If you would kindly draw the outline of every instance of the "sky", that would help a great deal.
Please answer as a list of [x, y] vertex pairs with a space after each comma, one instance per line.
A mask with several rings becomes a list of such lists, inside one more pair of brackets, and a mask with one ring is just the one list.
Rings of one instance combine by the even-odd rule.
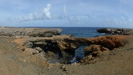
[[133, 0], [0, 0], [0, 26], [4, 26], [23, 27], [110, 27], [129, 28], [133, 28]]

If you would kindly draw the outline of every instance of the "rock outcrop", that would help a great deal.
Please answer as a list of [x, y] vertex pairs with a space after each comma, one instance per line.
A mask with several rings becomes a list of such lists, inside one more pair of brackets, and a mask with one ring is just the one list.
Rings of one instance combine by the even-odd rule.
[[[116, 35], [117, 36], [104, 36], [92, 38], [83, 38], [75, 37], [64, 35], [58, 35], [60, 36], [47, 37], [36, 37], [24, 39], [20, 42], [24, 42], [20, 45], [23, 46], [24, 50], [25, 51], [28, 47], [28, 49], [31, 48], [34, 50], [33, 53], [34, 54], [40, 53], [43, 52], [47, 54], [49, 51], [56, 54], [57, 56], [57, 53], [60, 59], [61, 63], [70, 63], [70, 60], [74, 57], [75, 53], [75, 50], [81, 46], [84, 45], [90, 45], [90, 46], [85, 48], [85, 52], [86, 58], [81, 59], [80, 63], [88, 63], [90, 59], [91, 60], [94, 59], [98, 57], [103, 53], [105, 52], [109, 52], [114, 49], [117, 48], [122, 47], [124, 44], [122, 40], [125, 39], [123, 38], [128, 36], [121, 37]], [[21, 39], [17, 39], [16, 41], [19, 40]]]
[[82, 64], [90, 64], [91, 60], [92, 60], [101, 56], [102, 54], [109, 53], [113, 50], [120, 47], [124, 46], [126, 43], [122, 40], [124, 40], [124, 38], [129, 37], [125, 35], [125, 36], [120, 35], [122, 36], [118, 35], [113, 35], [111, 36], [104, 36], [93, 38], [91, 39], [91, 43], [89, 47], [84, 48], [85, 56], [87, 57], [82, 58], [79, 63]]
[[111, 51], [109, 49], [104, 47], [101, 45], [91, 45], [88, 47], [84, 48], [85, 56], [84, 58], [80, 60], [80, 63], [85, 64], [89, 64], [89, 60], [90, 61], [100, 56], [104, 53], [109, 53]]
[[84, 48], [85, 56], [92, 55], [92, 57], [97, 57], [101, 55], [103, 51], [104, 52], [109, 52], [110, 50], [109, 49], [104, 47], [101, 45], [91, 45], [89, 46]]
[[[19, 39], [17, 40], [22, 40], [22, 41], [19, 42], [24, 42], [20, 45], [22, 46], [24, 51], [28, 48], [28, 49], [31, 48], [34, 50], [37, 50], [37, 48], [40, 48], [40, 50], [42, 49], [45, 53], [49, 53], [47, 52], [50, 51], [56, 54], [59, 54], [59, 58], [61, 59], [61, 63], [70, 63], [70, 60], [74, 57], [75, 51], [77, 48], [84, 44], [88, 44], [86, 43], [88, 39], [84, 38], [79, 38], [63, 35], [59, 35], [61, 36], [55, 36], [47, 38], [47, 37], [42, 38], [44, 37], [39, 38], [39, 37], [34, 38], [30, 38], [24, 39], [25, 40]], [[39, 51], [33, 51], [33, 54], [39, 53]], [[15, 41], [17, 41], [16, 39]]]
[[20, 28], [6, 27], [0, 27], [0, 36], [8, 36], [21, 37], [51, 37], [55, 35], [60, 35], [60, 34], [62, 31], [62, 29], [58, 28]]
[[132, 35], [133, 33], [133, 29], [121, 28], [104, 28], [100, 29], [97, 29], [97, 32], [102, 33], [108, 34], [119, 35]]

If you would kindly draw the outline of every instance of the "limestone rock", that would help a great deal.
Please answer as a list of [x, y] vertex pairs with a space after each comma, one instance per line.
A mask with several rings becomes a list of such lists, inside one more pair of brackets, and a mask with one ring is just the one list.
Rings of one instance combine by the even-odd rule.
[[24, 39], [23, 42], [25, 39], [25, 42], [21, 45], [27, 48], [32, 48], [37, 50], [35, 51], [43, 51], [47, 53], [50, 51], [51, 52], [55, 54], [58, 54], [59, 59], [61, 59], [61, 63], [65, 63], [66, 64], [70, 63], [70, 60], [74, 57], [75, 53], [75, 50], [81, 46], [84, 45], [90, 45], [90, 46], [85, 48], [85, 57], [86, 55], [85, 61], [88, 60], [93, 60], [95, 58], [99, 57], [102, 53], [111, 51], [112, 50], [116, 48], [118, 48], [124, 46], [123, 38], [127, 37], [129, 36], [125, 36], [127, 35], [121, 37], [120, 35], [108, 36], [103, 36], [92, 38], [86, 38], [72, 37], [65, 35], [60, 35], [60, 36], [46, 37], [41, 38], [37, 38], [31, 37], [33, 38]]
[[12, 36], [17, 37], [15, 36], [20, 37], [28, 36], [31, 37], [51, 37], [55, 35], [60, 35], [60, 34], [62, 31], [62, 29], [58, 28], [20, 28], [6, 27], [0, 27], [0, 36]]
[[104, 53], [109, 53], [111, 51], [109, 49], [104, 47], [100, 45], [90, 45], [89, 47], [85, 47], [84, 50], [86, 58], [85, 56], [84, 58], [80, 60], [80, 63], [87, 64], [89, 64], [89, 60], [90, 61], [100, 56]]
[[92, 55], [92, 57], [97, 57], [101, 55], [103, 51], [104, 52], [110, 52], [110, 50], [109, 49], [104, 47], [100, 45], [91, 45], [88, 47], [84, 48], [85, 56], [90, 55]]

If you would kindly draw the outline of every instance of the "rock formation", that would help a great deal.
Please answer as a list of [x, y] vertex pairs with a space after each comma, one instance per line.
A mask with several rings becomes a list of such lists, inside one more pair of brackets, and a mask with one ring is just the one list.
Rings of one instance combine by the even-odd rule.
[[[133, 59], [133, 45], [133, 36], [131, 35], [119, 35], [101, 36], [93, 38], [84, 38], [74, 37], [71, 35], [58, 35], [50, 37], [37, 37], [31, 36], [19, 38], [9, 37], [8, 33], [5, 33], [5, 32], [9, 32], [7, 28], [7, 31], [3, 30], [5, 34], [7, 35], [5, 37], [0, 31], [0, 35], [1, 33], [0, 40], [1, 44], [0, 49], [0, 70], [1, 74], [8, 75], [45, 75], [78, 75], [76, 74], [83, 75], [111, 75], [109, 74], [117, 75], [122, 74], [127, 75], [132, 75], [132, 71], [133, 65], [132, 67]], [[54, 59], [48, 59], [51, 58], [56, 58], [62, 63], [70, 63], [71, 58], [73, 58], [73, 57], [77, 51], [74, 51], [79, 47], [85, 47], [84, 50], [85, 57], [81, 58], [79, 57], [75, 57], [80, 60], [77, 64], [77, 62], [71, 63], [71, 65], [56, 63], [54, 63]], [[83, 65], [85, 64], [90, 64], [88, 65]], [[21, 35], [17, 35], [15, 36], [19, 36]], [[52, 60], [53, 62], [49, 62]], [[81, 45], [86, 45], [84, 46]]]
[[0, 27], [0, 36], [8, 36], [21, 37], [51, 37], [55, 35], [59, 35], [62, 31], [62, 29], [58, 28], [20, 28], [6, 27]]
[[109, 49], [104, 47], [101, 45], [91, 45], [88, 47], [84, 48], [85, 56], [84, 58], [80, 60], [80, 63], [85, 64], [89, 64], [89, 60], [90, 61], [100, 56], [104, 53], [109, 53], [111, 51]]
[[104, 28], [100, 29], [97, 29], [97, 32], [102, 33], [108, 34], [119, 35], [132, 35], [133, 33], [133, 29], [121, 28]]
[[93, 38], [92, 37], [91, 42], [90, 46], [89, 46], [85, 48], [84, 47], [85, 56], [87, 57], [82, 58], [79, 63], [82, 64], [90, 64], [90, 61], [96, 58], [97, 58], [103, 54], [108, 53], [109, 53], [113, 50], [120, 47], [124, 46], [126, 44], [125, 41], [123, 41], [125, 37], [129, 37], [127, 36], [113, 35], [111, 36], [104, 36]]
[[[74, 57], [75, 53], [75, 50], [79, 47], [83, 45], [89, 45], [89, 47], [86, 47], [85, 50], [85, 56], [88, 58], [85, 58], [81, 59], [80, 63], [86, 63], [90, 62], [85, 60], [91, 60], [99, 56], [104, 52], [109, 52], [114, 49], [117, 48], [122, 47], [124, 44], [122, 40], [124, 38], [122, 38], [115, 36], [104, 36], [92, 38], [83, 38], [75, 37], [64, 35], [58, 35], [60, 36], [47, 37], [36, 37], [24, 39], [22, 44], [20, 45], [24, 47], [24, 50], [31, 48], [34, 50], [33, 53], [34, 54], [40, 53], [43, 52], [47, 54], [49, 50], [51, 52], [52, 52], [56, 54], [59, 54], [59, 57], [61, 61], [61, 63], [70, 63], [70, 60]], [[93, 58], [90, 58], [91, 57]]]
[[[90, 60], [92, 60], [98, 57], [104, 53], [106, 52], [110, 52], [112, 50], [116, 48], [122, 47], [124, 44], [122, 40], [123, 40], [123, 38], [119, 36], [115, 35], [117, 36], [110, 35], [112, 36], [103, 36], [92, 38], [86, 38], [74, 37], [71, 35], [58, 35], [60, 34], [62, 30], [60, 29], [55, 29], [57, 28], [52, 29], [48, 28], [20, 28], [4, 27], [0, 27], [0, 36], [14, 36], [14, 37], [18, 36], [22, 36], [24, 38], [18, 38], [14, 41], [19, 44], [20, 44], [20, 47], [23, 51], [28, 52], [33, 55], [37, 55], [40, 54], [42, 56], [57, 56], [60, 60], [61, 63], [70, 63], [70, 60], [74, 57], [76, 49], [83, 45], [87, 45], [89, 46], [84, 49], [85, 55], [86, 57], [80, 60], [81, 65], [83, 63], [88, 64]], [[101, 29], [96, 31], [102, 32], [106, 32], [106, 33], [110, 31], [110, 29]], [[112, 31], [120, 31], [120, 29], [115, 29]], [[130, 31], [128, 30], [123, 30], [126, 31]], [[127, 37], [126, 35], [125, 37]], [[54, 36], [55, 35], [57, 36]], [[26, 36], [28, 37], [25, 37]]]

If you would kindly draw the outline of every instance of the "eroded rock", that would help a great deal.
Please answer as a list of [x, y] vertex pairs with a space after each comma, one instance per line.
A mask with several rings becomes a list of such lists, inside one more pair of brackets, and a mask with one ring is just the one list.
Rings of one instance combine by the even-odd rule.
[[89, 47], [85, 47], [84, 50], [86, 58], [85, 56], [84, 58], [80, 60], [80, 63], [87, 64], [89, 64], [89, 60], [90, 61], [100, 56], [104, 53], [109, 53], [111, 51], [109, 49], [104, 47], [100, 45], [90, 45]]
[[[84, 60], [88, 62], [89, 61], [94, 59], [95, 58], [96, 58], [102, 54], [102, 53], [111, 51], [112, 50], [116, 48], [122, 47], [124, 44], [122, 40], [126, 37], [128, 36], [124, 36], [122, 37], [115, 35], [117, 36], [104, 36], [92, 38], [83, 38], [73, 37], [65, 35], [60, 35], [62, 36], [55, 36], [47, 38], [48, 37], [38, 38], [31, 38], [25, 39], [25, 42], [21, 45], [27, 48], [28, 47], [35, 49], [37, 49], [38, 51], [42, 49], [45, 53], [50, 52], [48, 51], [55, 53], [56, 55], [57, 53], [60, 59], [61, 59], [61, 63], [70, 63], [70, 60], [74, 57], [75, 53], [75, 50], [81, 46], [84, 45], [90, 45], [90, 46], [85, 48], [85, 56], [87, 57], [80, 60]], [[38, 48], [39, 48], [41, 49], [38, 50]], [[85, 63], [87, 62], [82, 62]]]
[[104, 47], [101, 45], [89, 45], [91, 46], [87, 47], [84, 48], [85, 56], [92, 55], [92, 57], [96, 57], [100, 56], [103, 52], [110, 52], [110, 50], [109, 49]]
[[62, 31], [62, 29], [58, 28], [20, 28], [6, 27], [0, 27], [0, 36], [12, 36], [18, 38], [25, 37], [29, 36], [27, 37], [51, 37], [55, 35], [60, 35], [60, 34]]

